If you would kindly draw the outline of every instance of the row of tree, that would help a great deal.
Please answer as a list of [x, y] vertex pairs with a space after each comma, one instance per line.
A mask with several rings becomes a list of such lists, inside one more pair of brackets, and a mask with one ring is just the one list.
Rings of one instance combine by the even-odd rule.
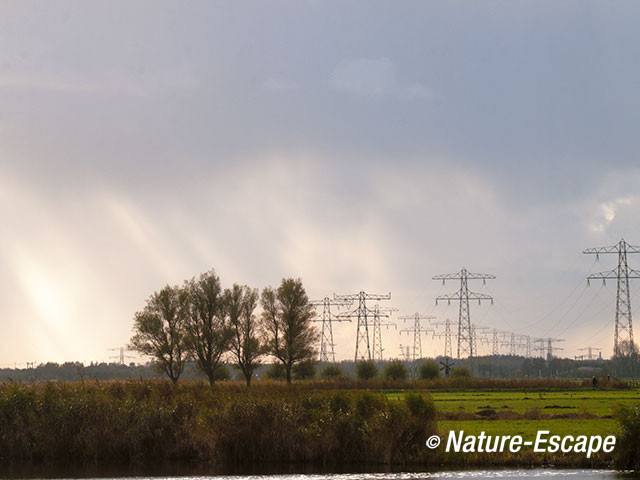
[[[260, 295], [257, 289], [235, 284], [231, 287], [223, 290], [218, 276], [211, 270], [184, 282], [182, 286], [166, 286], [149, 297], [143, 309], [134, 315], [134, 334], [129, 347], [152, 358], [158, 368], [176, 384], [187, 362], [193, 360], [210, 382], [214, 383], [216, 371], [225, 356], [241, 371], [249, 387], [255, 371], [265, 356], [271, 356], [284, 365], [287, 383], [291, 383], [291, 373], [294, 366], [313, 359], [316, 353], [314, 347], [319, 335], [312, 323], [315, 313], [300, 279], [285, 278], [277, 289], [266, 287]], [[255, 313], [260, 304], [260, 314]]]

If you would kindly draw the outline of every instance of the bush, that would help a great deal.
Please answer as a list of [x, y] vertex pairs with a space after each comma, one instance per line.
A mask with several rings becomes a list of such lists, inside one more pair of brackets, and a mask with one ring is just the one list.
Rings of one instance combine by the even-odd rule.
[[471, 370], [465, 367], [457, 367], [453, 369], [452, 368], [450, 375], [451, 377], [456, 378], [468, 378], [472, 377], [472, 375]]
[[638, 447], [640, 444], [640, 403], [632, 406], [621, 406], [616, 409], [615, 416], [620, 425], [620, 433], [617, 437], [616, 447], [614, 451], [616, 458], [616, 467], [623, 469], [632, 469], [636, 470], [640, 469], [640, 457], [638, 454]]
[[275, 380], [284, 380], [286, 377], [286, 371], [285, 366], [281, 363], [273, 363], [265, 370], [264, 376], [266, 379]]
[[397, 380], [406, 380], [409, 374], [408, 370], [402, 361], [396, 360], [386, 365], [384, 369], [384, 378], [388, 379]]
[[356, 366], [356, 375], [358, 379], [363, 380], [369, 380], [377, 376], [378, 372], [378, 368], [374, 362], [369, 360], [370, 361], [360, 361]]
[[321, 377], [327, 379], [334, 379], [339, 377], [342, 376], [342, 372], [340, 368], [336, 365], [331, 364], [327, 364], [323, 369], [321, 373]]
[[230, 380], [231, 378], [231, 374], [229, 369], [227, 365], [221, 364], [219, 364], [216, 368], [214, 372], [214, 380], [219, 381]]
[[412, 392], [407, 392], [404, 398], [404, 401], [412, 415], [418, 417], [422, 418], [426, 421], [435, 419], [436, 411], [433, 401], [418, 393]]
[[294, 379], [300, 380], [311, 379], [315, 377], [316, 373], [316, 362], [313, 360], [308, 360], [295, 365], [294, 364], [293, 371], [293, 375]]
[[426, 361], [420, 365], [419, 370], [419, 378], [424, 379], [435, 379], [440, 377], [440, 370], [436, 362], [432, 361]]

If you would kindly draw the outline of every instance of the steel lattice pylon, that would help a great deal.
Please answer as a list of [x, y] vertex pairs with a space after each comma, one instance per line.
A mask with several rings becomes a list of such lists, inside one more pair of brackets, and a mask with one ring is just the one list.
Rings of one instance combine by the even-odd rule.
[[492, 332], [492, 356], [496, 357], [499, 353], [499, 347], [500, 345], [498, 339], [499, 332], [498, 330], [494, 328]]
[[426, 320], [435, 319], [436, 317], [428, 315], [422, 315], [417, 312], [412, 315], [402, 316], [397, 318], [404, 320], [414, 320], [413, 328], [409, 328], [401, 330], [401, 333], [413, 333], [414, 338], [412, 359], [415, 363], [416, 359], [422, 358], [422, 354], [421, 333], [435, 333], [433, 329], [422, 328], [420, 324], [421, 320]]
[[488, 279], [495, 279], [495, 275], [471, 273], [463, 267], [460, 272], [434, 276], [433, 280], [442, 280], [443, 284], [448, 280], [460, 280], [460, 288], [456, 293], [443, 295], [436, 297], [436, 303], [440, 300], [455, 301], [459, 301], [458, 339], [457, 356], [458, 359], [467, 356], [471, 359], [475, 356], [474, 347], [474, 338], [469, 305], [469, 300], [489, 300], [493, 303], [493, 298], [486, 294], [471, 292], [468, 287], [468, 280], [482, 279], [484, 283]]
[[[626, 354], [630, 355], [635, 353], [635, 346], [633, 337], [633, 333], [630, 292], [629, 287], [629, 279], [640, 279], [640, 272], [633, 269], [628, 266], [627, 255], [631, 253], [640, 253], [640, 247], [628, 244], [623, 238], [616, 245], [612, 246], [587, 249], [582, 252], [585, 254], [595, 254], [598, 259], [600, 253], [607, 254], [618, 254], [618, 264], [616, 268], [610, 271], [602, 272], [590, 275], [587, 278], [588, 282], [593, 279], [602, 279], [604, 283], [608, 279], [617, 279], [617, 289], [615, 323], [614, 340], [614, 357], [618, 357]], [[623, 352], [621, 346], [626, 343], [628, 346], [628, 352]]]
[[392, 313], [398, 311], [398, 309], [390, 307], [384, 308], [380, 307], [380, 305], [376, 304], [373, 310], [373, 333], [372, 348], [373, 352], [372, 355], [374, 360], [379, 361], [383, 361], [383, 353], [381, 333], [381, 329], [383, 326], [388, 328], [392, 325], [396, 329], [396, 324], [391, 322], [383, 323], [380, 318], [389, 318]]
[[333, 300], [328, 297], [323, 298], [325, 299], [309, 302], [315, 307], [323, 306], [322, 316], [318, 319], [314, 319], [315, 322], [322, 322], [321, 328], [320, 345], [320, 362], [335, 362], [335, 355], [332, 326], [332, 322], [351, 321], [349, 318], [339, 318], [331, 313], [331, 306], [337, 306], [338, 308], [342, 306], [351, 306], [351, 302], [345, 301]]
[[578, 351], [587, 351], [587, 360], [595, 360], [594, 351], [599, 351], [603, 349], [595, 347], [589, 346], [587, 347], [578, 349]]
[[[363, 291], [356, 294], [344, 295], [334, 295], [334, 299], [342, 301], [359, 302], [357, 307], [354, 311], [339, 314], [335, 317], [343, 319], [348, 318], [357, 318], [356, 346], [355, 351], [355, 361], [357, 362], [359, 359], [358, 355], [360, 354], [360, 360], [372, 360], [372, 354], [369, 333], [369, 318], [373, 316], [374, 311], [368, 308], [366, 304], [367, 300], [391, 300], [391, 293], [384, 295], [368, 294]], [[366, 347], [366, 358], [364, 351]]]
[[453, 358], [452, 350], [452, 346], [451, 337], [452, 337], [451, 330], [451, 322], [448, 318], [443, 322], [431, 322], [431, 325], [436, 326], [440, 326], [445, 325], [445, 334], [439, 333], [434, 333], [433, 336], [436, 337], [444, 337], [445, 341], [444, 358]]

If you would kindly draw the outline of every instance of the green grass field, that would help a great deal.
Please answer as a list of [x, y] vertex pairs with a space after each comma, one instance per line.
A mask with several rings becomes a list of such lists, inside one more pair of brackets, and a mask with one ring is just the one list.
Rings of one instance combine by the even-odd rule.
[[[618, 427], [617, 421], [611, 417], [614, 413], [616, 406], [633, 404], [640, 401], [640, 390], [605, 390], [601, 391], [585, 390], [561, 391], [480, 391], [476, 390], [450, 391], [434, 391], [430, 392], [439, 413], [438, 430], [443, 437], [451, 430], [458, 431], [462, 430], [467, 434], [478, 435], [482, 430], [488, 435], [521, 435], [526, 439], [535, 439], [536, 432], [540, 430], [548, 430], [551, 435], [616, 435]], [[488, 409], [495, 410], [497, 419], [485, 419], [477, 413]], [[387, 394], [390, 398], [401, 398], [404, 393], [395, 391]], [[517, 418], [500, 418], [509, 415]], [[455, 419], [458, 414], [461, 418]]]
[[615, 406], [619, 404], [630, 404], [640, 400], [640, 390], [618, 390], [596, 391], [586, 390], [582, 391], [521, 392], [513, 391], [483, 392], [479, 391], [441, 392], [432, 392], [432, 397], [438, 410], [445, 412], [463, 411], [473, 413], [483, 409], [490, 408], [499, 411], [510, 411], [523, 414], [528, 410], [534, 410], [539, 409], [543, 415], [586, 412], [598, 416], [612, 415]]

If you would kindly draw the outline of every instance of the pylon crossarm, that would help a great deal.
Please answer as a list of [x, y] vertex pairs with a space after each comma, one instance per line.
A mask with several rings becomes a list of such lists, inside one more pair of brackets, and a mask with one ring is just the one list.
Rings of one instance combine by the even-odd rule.
[[[583, 250], [583, 254], [598, 254], [619, 253], [620, 249], [620, 243], [616, 244], [617, 245], [610, 246], [591, 248]], [[627, 253], [640, 253], [640, 246], [636, 246], [628, 244], [627, 245], [625, 241], [625, 249]]]
[[[617, 279], [619, 275], [618, 268], [612, 270], [603, 272], [596, 273], [592, 274], [587, 277], [588, 280], [601, 279]], [[628, 278], [632, 279], [636, 279], [640, 278], [640, 271], [634, 270], [628, 267]]]
[[448, 294], [443, 294], [436, 297], [436, 300], [458, 300], [460, 299], [462, 294], [459, 291], [454, 293]]
[[[433, 276], [432, 279], [435, 280], [450, 280], [459, 279], [463, 278], [461, 272], [455, 272], [457, 273], [442, 274]], [[465, 278], [470, 279], [495, 279], [496, 277], [490, 274], [473, 273], [467, 271]]]
[[470, 290], [469, 295], [469, 300], [493, 300], [492, 296], [480, 293], [472, 292]]
[[370, 300], [387, 300], [391, 299], [391, 293], [389, 293], [385, 295], [373, 294], [369, 294], [365, 293], [364, 295], [365, 299]]
[[[493, 300], [493, 297], [489, 295], [468, 291], [468, 300]], [[436, 300], [459, 300], [464, 297], [459, 291], [451, 294], [443, 294], [436, 297]]]
[[[590, 275], [587, 278], [587, 280], [601, 279], [604, 280], [608, 279], [617, 280], [619, 275], [617, 269], [606, 272], [602, 272]], [[640, 271], [635, 270], [628, 268], [628, 279], [640, 279]]]

